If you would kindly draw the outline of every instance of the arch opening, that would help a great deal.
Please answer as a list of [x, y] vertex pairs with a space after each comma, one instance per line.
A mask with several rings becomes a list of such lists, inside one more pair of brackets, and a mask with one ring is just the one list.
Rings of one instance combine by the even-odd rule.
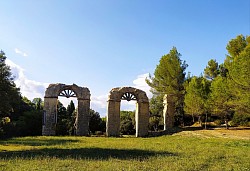
[[121, 100], [120, 118], [120, 134], [123, 135], [135, 135], [136, 131], [136, 121], [135, 117], [136, 107], [136, 100], [126, 101], [128, 100]]
[[76, 135], [76, 125], [77, 107], [78, 109], [77, 103], [77, 99], [73, 97], [65, 98], [67, 97], [62, 96], [58, 96], [57, 111], [56, 130], [56, 135], [63, 136], [67, 135], [68, 136]]

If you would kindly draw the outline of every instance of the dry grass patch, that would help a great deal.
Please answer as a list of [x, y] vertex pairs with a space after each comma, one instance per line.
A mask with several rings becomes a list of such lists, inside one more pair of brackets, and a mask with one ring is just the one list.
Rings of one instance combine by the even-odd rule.
[[201, 130], [183, 131], [172, 135], [177, 136], [193, 136], [203, 138], [215, 138], [213, 137], [220, 138], [226, 138], [235, 139], [250, 140], [250, 128], [232, 128], [228, 129], [222, 128], [216, 128], [218, 129]]

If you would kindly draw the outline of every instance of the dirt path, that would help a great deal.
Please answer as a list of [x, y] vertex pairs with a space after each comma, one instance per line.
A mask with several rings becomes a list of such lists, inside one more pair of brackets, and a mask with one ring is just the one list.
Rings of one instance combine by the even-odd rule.
[[205, 130], [200, 130], [186, 131], [182, 131], [178, 133], [173, 134], [173, 136], [177, 135], [182, 136], [196, 136], [204, 138], [216, 137], [223, 138], [240, 139], [250, 140], [250, 129], [237, 128], [237, 129], [234, 128], [226, 130], [227, 129], [222, 128], [221, 129]]

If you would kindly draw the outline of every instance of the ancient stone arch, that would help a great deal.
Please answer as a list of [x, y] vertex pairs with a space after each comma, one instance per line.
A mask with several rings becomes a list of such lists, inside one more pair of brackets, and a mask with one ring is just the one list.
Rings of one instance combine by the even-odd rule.
[[42, 135], [54, 135], [56, 134], [55, 127], [56, 129], [57, 117], [57, 108], [58, 96], [63, 96], [68, 98], [71, 97], [76, 97], [78, 101], [78, 108], [75, 125], [76, 125], [76, 135], [88, 135], [89, 126], [89, 122], [90, 100], [90, 93], [89, 89], [84, 87], [80, 87], [74, 84], [73, 85], [57, 84], [50, 84], [48, 88], [46, 90], [44, 100], [44, 115], [43, 120]]
[[149, 101], [147, 96], [145, 92], [141, 90], [135, 88], [129, 87], [119, 87], [117, 88], [113, 88], [110, 92], [108, 102], [107, 110], [108, 112], [107, 117], [106, 130], [107, 136], [119, 136], [120, 134], [120, 104], [121, 100], [125, 100], [129, 101], [131, 100], [135, 100], [137, 101], [136, 106], [135, 121], [136, 119], [136, 137], [143, 137], [148, 135], [149, 112]]

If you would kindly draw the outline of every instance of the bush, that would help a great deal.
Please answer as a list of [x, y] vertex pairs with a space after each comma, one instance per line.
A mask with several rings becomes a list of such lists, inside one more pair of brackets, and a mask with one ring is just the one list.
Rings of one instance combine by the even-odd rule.
[[235, 113], [232, 120], [232, 124], [238, 126], [250, 126], [249, 124], [250, 122], [250, 114]]
[[220, 126], [222, 123], [222, 121], [218, 119], [214, 121], [214, 122], [216, 126]]

